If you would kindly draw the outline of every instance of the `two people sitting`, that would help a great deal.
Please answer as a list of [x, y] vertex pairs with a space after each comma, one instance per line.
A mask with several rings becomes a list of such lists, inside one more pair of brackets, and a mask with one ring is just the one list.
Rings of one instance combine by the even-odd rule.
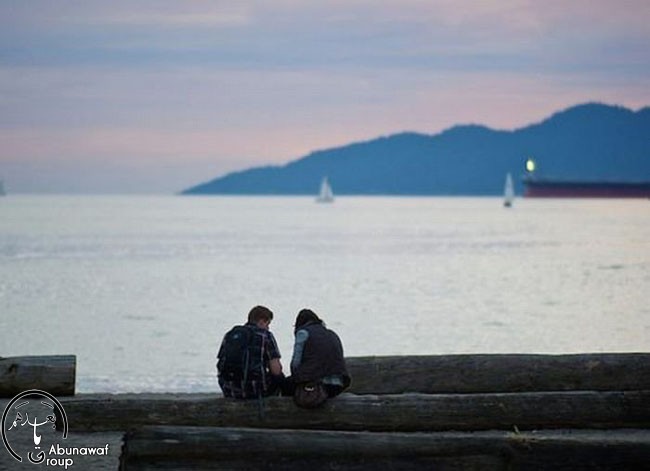
[[[248, 314], [248, 322], [244, 325], [233, 327], [224, 337], [217, 356], [218, 381], [224, 396], [241, 399], [258, 398], [276, 395], [295, 396], [296, 403], [305, 407], [317, 406], [327, 398], [336, 396], [348, 387], [351, 381], [346, 368], [342, 344], [337, 334], [326, 327], [323, 321], [311, 309], [302, 309], [297, 316], [295, 323], [295, 341], [291, 364], [291, 377], [286, 377], [282, 370], [281, 357], [275, 338], [269, 328], [274, 313], [265, 306], [254, 306]], [[322, 396], [317, 399], [311, 396], [318, 393]]]

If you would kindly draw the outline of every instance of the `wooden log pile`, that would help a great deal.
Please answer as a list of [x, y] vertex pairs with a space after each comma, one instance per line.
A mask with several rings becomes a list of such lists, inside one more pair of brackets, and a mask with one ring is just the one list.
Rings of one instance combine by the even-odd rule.
[[650, 354], [597, 354], [593, 355], [469, 355], [349, 358], [347, 363], [354, 381], [350, 391], [317, 410], [298, 410], [288, 398], [268, 398], [261, 409], [256, 401], [246, 402], [205, 397], [189, 401], [158, 396], [149, 410], [130, 403], [131, 420], [151, 425], [133, 429], [126, 435], [120, 467], [125, 470], [172, 469], [322, 469], [442, 469], [465, 470], [488, 469], [520, 470], [539, 469], [647, 469], [650, 452]]
[[[354, 382], [350, 390], [315, 410], [299, 410], [289, 398], [277, 397], [246, 401], [227, 399], [215, 394], [83, 394], [60, 398], [66, 411], [71, 433], [126, 432], [120, 464], [121, 469], [305, 469], [375, 469], [381, 465], [393, 469], [648, 469], [650, 450], [650, 353], [622, 354], [540, 355], [461, 355], [386, 357], [358, 357], [346, 359]], [[47, 390], [48, 378], [43, 386], [31, 381], [28, 387]], [[7, 402], [0, 401], [1, 410]]]

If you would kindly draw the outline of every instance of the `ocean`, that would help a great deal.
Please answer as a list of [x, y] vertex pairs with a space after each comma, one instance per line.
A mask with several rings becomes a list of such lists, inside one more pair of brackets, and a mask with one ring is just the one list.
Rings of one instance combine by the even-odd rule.
[[11, 196], [0, 198], [0, 356], [77, 354], [77, 392], [177, 391], [188, 392], [218, 391], [215, 374], [215, 355], [223, 334], [233, 325], [244, 322], [250, 308], [260, 303], [274, 310], [273, 330], [287, 370], [292, 348], [292, 326], [299, 309], [309, 306], [341, 336], [347, 356], [478, 353], [650, 352], [650, 200], [516, 199], [512, 208], [503, 208], [501, 198], [338, 197], [333, 204], [318, 204], [310, 197], [60, 196]]

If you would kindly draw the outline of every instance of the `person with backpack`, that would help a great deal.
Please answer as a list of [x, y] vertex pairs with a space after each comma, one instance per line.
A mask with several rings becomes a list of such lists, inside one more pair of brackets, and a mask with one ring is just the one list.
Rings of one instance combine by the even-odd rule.
[[265, 306], [254, 306], [248, 314], [248, 322], [244, 325], [234, 326], [224, 337], [217, 356], [218, 381], [225, 397], [229, 397], [241, 399], [254, 399], [278, 394], [286, 381], [282, 371], [281, 356], [275, 338], [268, 328], [273, 318], [273, 312]]
[[295, 385], [294, 401], [299, 407], [310, 408], [318, 407], [328, 399], [338, 395], [350, 385], [351, 379], [347, 371], [341, 340], [335, 332], [326, 328], [325, 323], [311, 309], [302, 309], [297, 316], [295, 324], [295, 341], [293, 354], [291, 362], [292, 381]]

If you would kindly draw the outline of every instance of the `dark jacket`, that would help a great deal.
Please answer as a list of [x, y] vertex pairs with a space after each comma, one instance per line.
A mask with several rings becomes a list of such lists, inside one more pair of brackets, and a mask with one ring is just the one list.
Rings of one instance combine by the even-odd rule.
[[308, 323], [298, 330], [307, 330], [309, 336], [305, 344], [300, 364], [296, 368], [292, 370], [292, 379], [297, 383], [321, 380], [326, 377], [335, 376], [341, 376], [345, 388], [351, 382], [347, 370], [344, 357], [342, 344], [337, 334], [320, 323]]
[[[269, 364], [270, 360], [281, 358], [274, 335], [269, 330], [258, 327], [253, 323], [248, 323], [244, 326], [237, 326], [225, 335], [220, 347], [217, 358], [218, 381], [225, 397], [250, 398], [275, 394], [275, 381], [270, 371]], [[229, 340], [232, 334], [243, 330], [249, 330], [241, 346], [237, 341]], [[239, 349], [243, 346], [247, 352], [247, 356], [242, 356]], [[234, 347], [229, 356], [226, 353]]]

